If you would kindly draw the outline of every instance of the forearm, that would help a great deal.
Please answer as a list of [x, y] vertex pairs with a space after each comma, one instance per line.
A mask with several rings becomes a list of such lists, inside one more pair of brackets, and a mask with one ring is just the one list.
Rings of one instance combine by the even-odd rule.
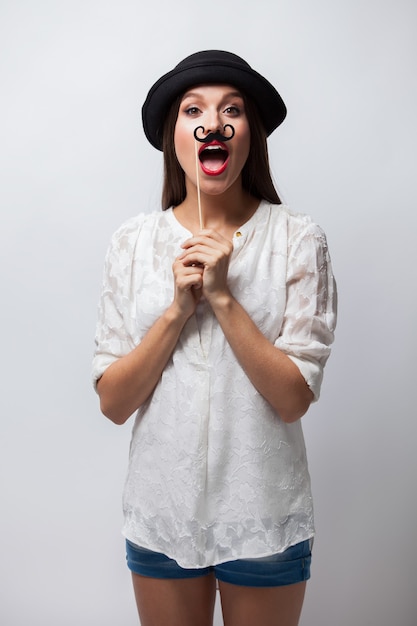
[[139, 345], [130, 352], [110, 365], [97, 383], [97, 389], [100, 399], [100, 407], [103, 414], [116, 424], [122, 424], [146, 401], [158, 382], [167, 363], [175, 347], [186, 320], [175, 308], [175, 306], [171, 306], [155, 323], [147, 333]]
[[313, 395], [297, 367], [287, 355], [273, 345], [261, 332], [243, 308], [229, 293], [212, 300], [211, 305], [224, 333], [227, 340], [240, 364], [256, 389], [272, 406], [285, 422], [294, 422], [305, 414], [313, 398]]

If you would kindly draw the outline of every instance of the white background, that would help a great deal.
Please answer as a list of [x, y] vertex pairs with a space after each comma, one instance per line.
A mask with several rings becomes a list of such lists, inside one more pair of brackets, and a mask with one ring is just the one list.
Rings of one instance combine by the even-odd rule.
[[0, 623], [5, 626], [133, 626], [137, 620], [121, 535], [121, 498], [131, 424], [117, 428], [100, 415], [89, 375], [103, 258], [112, 232], [128, 217], [159, 205], [162, 156], [146, 142], [141, 126], [140, 107], [151, 84], [185, 56], [200, 49], [221, 48], [240, 54], [277, 86], [289, 107], [288, 119], [270, 140], [271, 163], [279, 191], [294, 210], [310, 213], [327, 233], [340, 293], [340, 313], [336, 344], [327, 368], [321, 401], [303, 418], [314, 488], [317, 529], [313, 566], [301, 626], [413, 626], [417, 623], [416, 562], [416, 386], [416, 193], [416, 4], [411, 0], [268, 0], [197, 3], [167, 0], [145, 4], [139, 0], [2, 0], [0, 7], [0, 177], [1, 329], [0, 460], [1, 468]]

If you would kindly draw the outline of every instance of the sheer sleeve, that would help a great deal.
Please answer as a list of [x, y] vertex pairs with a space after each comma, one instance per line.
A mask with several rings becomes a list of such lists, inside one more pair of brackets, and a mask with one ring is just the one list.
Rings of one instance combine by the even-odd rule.
[[94, 386], [110, 364], [133, 349], [135, 344], [131, 309], [132, 305], [130, 296], [135, 246], [139, 224], [137, 216], [119, 228], [113, 236], [105, 258], [102, 287], [98, 308], [98, 318], [95, 337], [96, 348], [93, 360], [92, 375]]
[[302, 229], [296, 229], [297, 232], [289, 232], [288, 246], [287, 291], [286, 309], [280, 335], [275, 343], [278, 348], [288, 355], [298, 367], [314, 395], [314, 400], [319, 399], [324, 367], [330, 353], [330, 346], [334, 338], [337, 310], [337, 292], [325, 235], [318, 225], [308, 221]]

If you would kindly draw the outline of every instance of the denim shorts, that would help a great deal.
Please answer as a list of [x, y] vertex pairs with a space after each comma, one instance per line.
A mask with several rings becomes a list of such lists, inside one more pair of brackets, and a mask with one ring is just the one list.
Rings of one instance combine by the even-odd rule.
[[307, 540], [290, 547], [283, 552], [264, 557], [234, 560], [217, 565], [195, 569], [186, 569], [179, 566], [176, 561], [163, 554], [146, 549], [126, 540], [126, 553], [127, 565], [132, 572], [144, 576], [162, 579], [179, 579], [200, 577], [213, 573], [218, 580], [236, 585], [252, 587], [271, 587], [288, 585], [305, 581], [310, 578], [311, 550], [312, 540]]

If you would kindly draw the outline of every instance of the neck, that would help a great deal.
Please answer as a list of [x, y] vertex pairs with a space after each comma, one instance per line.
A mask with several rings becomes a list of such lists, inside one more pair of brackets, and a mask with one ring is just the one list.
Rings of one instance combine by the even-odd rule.
[[[233, 230], [247, 221], [253, 214], [256, 210], [260, 201], [252, 196], [242, 188], [240, 184], [234, 185], [221, 194], [206, 194], [201, 191], [200, 195], [203, 223], [203, 227], [212, 229], [222, 232], [226, 232], [230, 229]], [[187, 190], [187, 195], [182, 204], [175, 208], [176, 215], [183, 224], [190, 230], [195, 233], [200, 230], [198, 210], [198, 197], [196, 187], [191, 186]]]

